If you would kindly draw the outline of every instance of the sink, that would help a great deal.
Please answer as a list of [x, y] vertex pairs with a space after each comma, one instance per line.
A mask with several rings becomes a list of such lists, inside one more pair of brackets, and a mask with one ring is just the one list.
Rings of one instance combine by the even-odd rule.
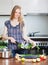
[[31, 36], [34, 37], [48, 37], [48, 35], [33, 35], [35, 36]]
[[27, 36], [32, 37], [48, 37], [48, 35], [47, 35], [39, 34], [41, 35], [38, 34], [34, 35], [30, 34]]
[[37, 34], [41, 32], [39, 31], [35, 32], [32, 32], [28, 34], [28, 36], [33, 37]]

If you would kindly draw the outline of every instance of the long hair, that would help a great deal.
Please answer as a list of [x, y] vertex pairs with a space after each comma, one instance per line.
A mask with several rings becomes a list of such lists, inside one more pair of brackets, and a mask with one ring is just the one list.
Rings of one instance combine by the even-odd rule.
[[[14, 18], [15, 13], [16, 9], [20, 9], [21, 11], [21, 7], [19, 5], [15, 5], [13, 9], [12, 10], [10, 17], [10, 20], [13, 20]], [[18, 17], [18, 22], [20, 23], [20, 27], [21, 29], [24, 25], [24, 22], [22, 14], [21, 14], [19, 18]]]

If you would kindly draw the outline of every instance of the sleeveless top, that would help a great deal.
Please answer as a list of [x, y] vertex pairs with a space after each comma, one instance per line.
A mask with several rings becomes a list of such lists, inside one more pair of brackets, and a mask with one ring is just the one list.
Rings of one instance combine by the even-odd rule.
[[[5, 22], [5, 26], [7, 27], [7, 33], [9, 37], [13, 37], [16, 41], [20, 43], [24, 42], [23, 36], [22, 35], [22, 31], [20, 29], [20, 24], [16, 25], [15, 27], [11, 25], [10, 20], [9, 20]], [[12, 43], [9, 39], [8, 41], [8, 48], [13, 50], [17, 49], [17, 45], [14, 43]]]

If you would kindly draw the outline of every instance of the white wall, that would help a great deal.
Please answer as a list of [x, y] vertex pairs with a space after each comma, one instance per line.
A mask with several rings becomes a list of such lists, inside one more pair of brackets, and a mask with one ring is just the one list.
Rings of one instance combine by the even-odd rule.
[[[43, 34], [48, 35], [48, 16], [42, 15], [38, 16], [40, 15], [30, 15], [32, 16], [27, 15], [29, 16], [24, 16], [26, 28], [27, 31], [26, 32], [27, 34], [31, 32], [41, 31], [40, 32], [39, 34]], [[4, 22], [9, 19], [9, 16], [0, 16], [0, 36], [3, 32], [4, 28]]]

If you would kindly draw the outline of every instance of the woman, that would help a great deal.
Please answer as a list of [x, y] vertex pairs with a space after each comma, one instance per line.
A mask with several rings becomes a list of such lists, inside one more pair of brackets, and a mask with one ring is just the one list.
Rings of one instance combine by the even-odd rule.
[[26, 34], [25, 31], [25, 27], [23, 18], [21, 12], [21, 7], [17, 5], [15, 6], [13, 7], [15, 8], [13, 8], [11, 13], [10, 20], [7, 20], [5, 23], [5, 27], [3, 35], [3, 39], [7, 39], [8, 41], [8, 48], [12, 50], [13, 57], [15, 57], [15, 54], [20, 52], [21, 53], [20, 51], [22, 50], [18, 51], [17, 48], [17, 43], [16, 42], [22, 43], [23, 42], [24, 43], [25, 39], [27, 41], [31, 41], [29, 42], [33, 43], [33, 47], [35, 47], [36, 44], [35, 43], [33, 40], [29, 39], [30, 38], [25, 35]]

